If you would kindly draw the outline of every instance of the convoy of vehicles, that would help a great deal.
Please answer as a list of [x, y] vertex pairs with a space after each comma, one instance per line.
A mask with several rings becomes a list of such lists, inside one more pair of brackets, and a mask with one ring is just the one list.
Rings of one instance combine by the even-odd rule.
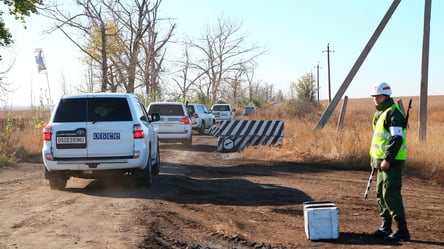
[[[119, 93], [88, 93], [86, 94], [70, 95], [62, 97], [52, 113], [49, 123], [43, 128], [43, 140], [42, 155], [45, 168], [45, 177], [49, 182], [51, 189], [65, 189], [69, 177], [88, 178], [92, 179], [119, 176], [134, 176], [138, 182], [149, 187], [152, 183], [152, 176], [160, 174], [160, 155], [159, 142], [180, 142], [185, 145], [192, 145], [192, 133], [193, 129], [202, 134], [213, 125], [223, 120], [235, 120], [235, 109], [229, 104], [214, 104], [210, 111], [203, 103], [186, 104], [178, 102], [151, 102], [146, 109], [141, 100], [135, 94]], [[244, 115], [251, 113], [245, 106]]]
[[97, 178], [128, 175], [135, 177], [137, 181], [147, 186], [152, 184], [152, 175], [159, 174], [160, 166], [160, 158], [158, 134], [152, 123], [160, 119], [159, 113], [148, 114], [141, 100], [133, 94], [107, 93], [90, 93], [62, 97], [52, 113], [49, 123], [43, 130], [43, 140], [42, 155], [45, 168], [45, 177], [49, 182], [51, 189], [65, 189], [69, 177], [90, 178]]

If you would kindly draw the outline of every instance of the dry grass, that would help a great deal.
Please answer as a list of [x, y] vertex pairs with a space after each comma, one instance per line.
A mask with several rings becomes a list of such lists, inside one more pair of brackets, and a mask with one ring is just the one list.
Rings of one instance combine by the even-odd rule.
[[50, 110], [44, 110], [34, 109], [36, 110], [24, 111], [9, 111], [11, 110], [0, 111], [0, 133], [1, 137], [0, 146], [1, 150], [0, 159], [0, 164], [9, 164], [13, 161], [27, 161], [42, 160], [40, 155], [43, 141], [42, 140], [42, 129], [49, 119], [50, 114]]
[[[337, 122], [342, 102], [336, 109], [323, 129], [314, 129], [322, 113], [315, 115], [309, 119], [301, 120], [287, 115], [284, 107], [275, 108], [275, 111], [258, 112], [253, 119], [276, 119], [283, 120], [285, 125], [283, 143], [278, 147], [263, 146], [246, 148], [242, 153], [247, 158], [271, 161], [292, 161], [310, 163], [325, 163], [357, 169], [369, 170], [369, 159], [368, 152], [372, 134], [371, 121], [374, 110], [372, 99], [367, 99], [349, 99], [343, 129], [337, 130]], [[408, 146], [408, 158], [406, 164], [406, 173], [416, 175], [440, 184], [444, 184], [444, 148], [441, 141], [444, 137], [444, 96], [429, 96], [428, 101], [427, 133], [425, 142], [419, 141], [419, 121], [418, 117], [419, 107], [419, 97], [413, 97], [412, 109], [410, 110], [409, 127], [407, 136]], [[406, 109], [410, 97], [401, 97]], [[323, 111], [328, 103], [323, 103]]]

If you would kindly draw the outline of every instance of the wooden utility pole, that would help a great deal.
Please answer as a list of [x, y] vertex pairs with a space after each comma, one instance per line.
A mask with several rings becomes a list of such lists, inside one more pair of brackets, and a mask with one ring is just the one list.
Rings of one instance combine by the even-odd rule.
[[330, 50], [329, 46], [329, 42], [327, 45], [327, 50], [322, 52], [326, 52], [327, 53], [327, 57], [328, 73], [328, 89], [329, 103], [331, 103], [331, 84], [330, 67], [330, 53], [335, 51]]
[[375, 43], [381, 33], [399, 4], [401, 0], [394, 0], [383, 18], [358, 58], [336, 94], [332, 101], [324, 112], [317, 124], [315, 128], [323, 128], [325, 124], [328, 120], [334, 109], [337, 105], [354, 77]]
[[317, 83], [317, 100], [318, 104], [320, 103], [319, 88], [320, 90], [319, 83], [319, 70], [320, 66], [319, 65], [319, 61], [316, 67], [317, 69], [317, 81], [316, 79]]
[[431, 0], [425, 0], [424, 18], [423, 37], [422, 59], [421, 74], [420, 100], [419, 123], [419, 137], [420, 141], [424, 142], [426, 141], [427, 111], [428, 82], [428, 76], [429, 54], [430, 27], [431, 11]]

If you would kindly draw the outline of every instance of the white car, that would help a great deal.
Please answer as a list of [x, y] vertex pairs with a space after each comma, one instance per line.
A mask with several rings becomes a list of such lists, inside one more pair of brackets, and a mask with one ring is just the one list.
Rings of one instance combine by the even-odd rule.
[[160, 120], [153, 123], [153, 125], [157, 128], [159, 136], [160, 141], [165, 142], [180, 142], [184, 145], [192, 145], [192, 128], [191, 121], [189, 117], [186, 109], [185, 104], [178, 102], [154, 102], [149, 104], [147, 109], [149, 114], [155, 113], [159, 113], [160, 117]]
[[254, 106], [245, 106], [243, 111], [243, 115], [246, 116], [247, 116], [255, 112], [256, 111], [256, 107]]
[[233, 107], [229, 104], [215, 104], [211, 107], [211, 111], [215, 117], [217, 123], [219, 123], [221, 121], [226, 120], [230, 121], [235, 120], [235, 113], [236, 109], [232, 108]]
[[159, 114], [149, 116], [139, 98], [132, 94], [108, 93], [90, 93], [62, 97], [52, 113], [50, 121], [43, 130], [43, 140], [42, 155], [45, 168], [45, 177], [49, 182], [51, 189], [64, 189], [69, 177], [90, 178], [96, 178], [128, 175], [136, 177], [138, 181], [149, 187], [152, 182], [152, 175], [159, 174], [160, 166], [160, 158], [158, 136], [157, 132], [151, 122], [159, 120]]
[[205, 130], [210, 128], [211, 126], [215, 124], [215, 117], [212, 113], [208, 111], [207, 107], [203, 104], [197, 104], [192, 103], [194, 104], [187, 104], [186, 107], [191, 120], [192, 126], [193, 129], [198, 131], [201, 135], [205, 133]]

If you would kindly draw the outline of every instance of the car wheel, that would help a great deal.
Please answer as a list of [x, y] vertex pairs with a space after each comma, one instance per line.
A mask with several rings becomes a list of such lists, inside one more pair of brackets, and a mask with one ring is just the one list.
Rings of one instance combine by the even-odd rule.
[[66, 188], [67, 180], [68, 180], [67, 177], [60, 173], [56, 172], [49, 172], [45, 166], [45, 176], [49, 181], [49, 185], [51, 189], [56, 190], [63, 190]]
[[192, 145], [192, 135], [190, 138], [182, 141], [182, 144], [188, 146]]
[[136, 180], [139, 186], [151, 187], [152, 183], [152, 166], [151, 157], [150, 153], [149, 153], [146, 167], [142, 170], [141, 175], [138, 176]]
[[152, 174], [155, 175], [159, 175], [160, 171], [160, 154], [159, 143], [157, 146], [157, 152], [156, 163], [153, 167], [152, 170]]
[[206, 122], [202, 121], [198, 131], [200, 135], [203, 135], [205, 132], [205, 123]]

